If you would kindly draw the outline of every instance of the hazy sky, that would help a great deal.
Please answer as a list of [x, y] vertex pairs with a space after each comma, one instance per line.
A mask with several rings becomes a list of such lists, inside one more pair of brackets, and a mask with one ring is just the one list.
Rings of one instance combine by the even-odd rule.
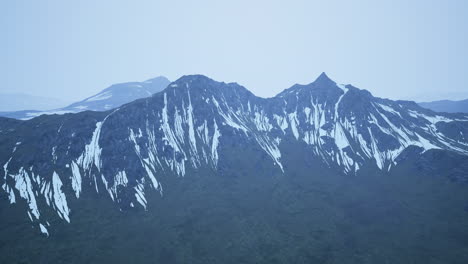
[[35, 1], [9, 0], [0, 2], [0, 66], [1, 92], [17, 92], [75, 100], [82, 99], [118, 82], [139, 81], [162, 75], [174, 80], [183, 75], [199, 73], [220, 81], [238, 82], [260, 96], [269, 97], [296, 83], [310, 83], [323, 71], [339, 83], [351, 83], [381, 97], [421, 100], [468, 98], [468, 1], [395, 0], [389, 1], [362, 0], [324, 1], [256, 1], [252, 0], [142, 1], [95, 0], [65, 1]]

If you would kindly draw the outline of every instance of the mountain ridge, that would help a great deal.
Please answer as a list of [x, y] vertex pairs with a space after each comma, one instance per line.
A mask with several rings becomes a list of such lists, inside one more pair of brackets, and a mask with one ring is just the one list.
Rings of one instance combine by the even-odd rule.
[[437, 112], [458, 113], [468, 113], [468, 99], [464, 99], [466, 100], [453, 101], [455, 100], [442, 100], [427, 102], [423, 102], [417, 103], [422, 107]]
[[[42, 116], [26, 121], [0, 120], [0, 163], [4, 168], [2, 187], [11, 205], [20, 199], [28, 203], [27, 216], [46, 235], [51, 227], [47, 223], [55, 217], [67, 222], [73, 221], [73, 209], [68, 206], [70, 202], [78, 201], [85, 190], [108, 197], [121, 209], [138, 207], [146, 211], [151, 201], [147, 199], [148, 192], [155, 192], [162, 196], [166, 188], [164, 180], [169, 176], [183, 177], [200, 170], [222, 171], [231, 166], [223, 163], [235, 145], [251, 146], [253, 150], [274, 173], [287, 174], [291, 167], [284, 159], [284, 149], [293, 144], [302, 146], [311, 158], [317, 158], [327, 166], [347, 175], [354, 175], [364, 168], [373, 168], [386, 173], [399, 166], [398, 157], [410, 147], [416, 147], [415, 155], [423, 155], [430, 150], [445, 151], [464, 156], [468, 155], [468, 119], [466, 115], [433, 113], [414, 104], [374, 97], [367, 91], [348, 85], [338, 85], [323, 74], [315, 82], [304, 86], [296, 85], [271, 98], [257, 97], [246, 88], [235, 83], [217, 82], [203, 75], [188, 75], [178, 79], [161, 92], [105, 112], [86, 112], [56, 116]], [[53, 211], [42, 218], [41, 211]], [[467, 177], [463, 172], [458, 177]]]
[[170, 82], [167, 78], [160, 76], [141, 82], [130, 82], [115, 84], [94, 95], [77, 102], [69, 104], [68, 106], [56, 109], [43, 111], [31, 110], [26, 110], [11, 112], [0, 112], [0, 116], [8, 117], [18, 119], [27, 120], [42, 115], [62, 114], [71, 113], [76, 113], [89, 110], [92, 111], [104, 111], [112, 109], [134, 100], [150, 96], [156, 92], [163, 90]]

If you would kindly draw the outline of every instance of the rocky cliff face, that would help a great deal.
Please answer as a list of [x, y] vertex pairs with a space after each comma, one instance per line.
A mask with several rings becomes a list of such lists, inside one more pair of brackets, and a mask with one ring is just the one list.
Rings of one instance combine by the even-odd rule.
[[[28, 121], [0, 119], [0, 163], [4, 170], [0, 182], [9, 202], [13, 206], [21, 200], [27, 203], [26, 217], [44, 233], [48, 233], [51, 218], [57, 217], [67, 222], [73, 222], [71, 200], [75, 205], [88, 190], [112, 200], [120, 210], [139, 208], [145, 211], [151, 201], [146, 198], [149, 192], [164, 196], [164, 190], [172, 187], [163, 180], [167, 177], [190, 177], [191, 172], [205, 170], [220, 171], [219, 163], [229, 155], [232, 147], [253, 146], [255, 150], [245, 155], [264, 156], [263, 163], [272, 165], [275, 170], [287, 176], [291, 165], [286, 161], [284, 149], [292, 145], [299, 145], [306, 149], [307, 157], [317, 159], [327, 166], [347, 175], [354, 175], [364, 168], [374, 168], [386, 173], [397, 167], [409, 150], [416, 156], [434, 149], [462, 157], [468, 155], [468, 116], [461, 114], [443, 114], [424, 109], [412, 102], [388, 100], [374, 97], [368, 92], [349, 85], [336, 84], [323, 73], [315, 82], [307, 85], [295, 85], [272, 98], [259, 98], [238, 84], [217, 82], [201, 75], [185, 76], [170, 84], [164, 91], [106, 112], [88, 112], [38, 117]], [[464, 178], [467, 172], [458, 170], [457, 178]], [[230, 164], [231, 170], [236, 164]]]

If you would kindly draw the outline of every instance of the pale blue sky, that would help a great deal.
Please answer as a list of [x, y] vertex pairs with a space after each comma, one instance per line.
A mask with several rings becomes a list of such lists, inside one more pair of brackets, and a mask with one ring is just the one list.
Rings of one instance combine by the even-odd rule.
[[173, 81], [182, 75], [199, 73], [220, 81], [236, 81], [260, 96], [272, 96], [295, 83], [310, 83], [323, 71], [339, 83], [351, 83], [382, 97], [426, 100], [447, 98], [456, 99], [456, 95], [468, 98], [468, 1], [418, 1], [397, 0], [389, 1], [362, 0], [358, 1], [271, 1], [238, 0], [234, 1], [145, 1], [91, 0], [69, 1], [39, 1], [5, 0], [0, 2], [0, 66], [1, 92], [15, 92], [77, 100], [98, 92], [113, 83], [145, 80], [162, 74]]

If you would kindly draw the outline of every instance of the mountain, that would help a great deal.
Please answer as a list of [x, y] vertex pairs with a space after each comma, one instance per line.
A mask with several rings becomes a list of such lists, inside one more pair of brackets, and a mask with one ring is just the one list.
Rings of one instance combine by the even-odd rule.
[[43, 262], [147, 262], [151, 259], [163, 263], [286, 263], [337, 263], [414, 262], [423, 258], [429, 262], [438, 257], [445, 263], [467, 260], [468, 214], [468, 193], [464, 184], [468, 181], [468, 114], [435, 113], [409, 101], [393, 101], [372, 96], [368, 91], [335, 83], [324, 73], [308, 85], [295, 85], [272, 98], [260, 98], [238, 84], [218, 82], [201, 75], [183, 76], [160, 92], [109, 111], [43, 116], [26, 121], [0, 118], [0, 163], [3, 167], [0, 220], [0, 254], [6, 261]]
[[[76, 113], [88, 110], [95, 111], [103, 111], [115, 108], [135, 100], [138, 99], [150, 96], [155, 93], [163, 90], [171, 82], [166, 78], [161, 76], [142, 82], [131, 82], [112, 85], [95, 95], [78, 102], [73, 103], [66, 107], [46, 111], [30, 110], [25, 110], [13, 112], [0, 112], [0, 116], [24, 120], [45, 114], [46, 115], [72, 113]], [[33, 106], [23, 106], [23, 108], [28, 107], [33, 109]]]
[[458, 113], [468, 113], [468, 99], [465, 100], [455, 101], [448, 100], [444, 100], [428, 102], [424, 102], [418, 103], [421, 107], [437, 112]]
[[56, 98], [51, 98], [38, 96], [34, 96], [25, 94], [17, 93], [2, 93], [0, 96], [0, 111], [19, 111], [27, 109], [34, 109], [43, 110], [57, 108], [61, 107], [67, 104], [67, 102], [61, 100]]

